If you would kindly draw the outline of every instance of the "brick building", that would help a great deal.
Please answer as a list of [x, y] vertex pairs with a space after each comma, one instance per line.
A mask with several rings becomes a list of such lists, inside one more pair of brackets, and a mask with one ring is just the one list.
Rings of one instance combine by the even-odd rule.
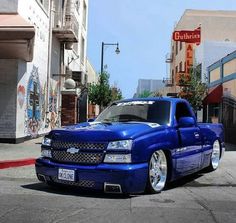
[[[196, 49], [206, 42], [219, 42], [222, 50], [218, 50], [217, 53], [213, 50], [211, 52], [212, 55], [208, 54], [209, 55], [216, 60], [223, 56], [222, 43], [236, 43], [236, 32], [235, 28], [236, 24], [236, 11], [220, 11], [198, 10], [191, 10], [187, 9], [184, 13], [176, 25], [173, 31], [188, 30], [194, 30], [200, 27], [201, 31], [201, 38], [200, 45], [193, 43], [192, 44], [171, 40], [171, 51], [169, 55], [166, 59], [166, 61], [169, 65], [170, 69], [169, 73], [170, 72], [165, 80], [166, 87], [162, 93], [165, 95], [170, 93], [174, 94], [178, 93], [180, 89], [179, 78], [181, 74], [186, 74], [188, 67], [192, 66], [196, 62], [196, 58], [194, 56]], [[214, 57], [218, 54], [218, 58]], [[204, 80], [204, 77], [201, 78]]]

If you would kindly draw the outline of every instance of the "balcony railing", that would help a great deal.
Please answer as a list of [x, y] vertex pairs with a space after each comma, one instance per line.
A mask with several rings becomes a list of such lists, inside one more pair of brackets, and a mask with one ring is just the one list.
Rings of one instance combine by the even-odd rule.
[[54, 15], [54, 19], [53, 32], [56, 36], [61, 42], [78, 42], [79, 24], [75, 15], [75, 10], [76, 10], [73, 4], [69, 4], [66, 8], [65, 16], [63, 16], [63, 13], [61, 9], [60, 12], [55, 12]]

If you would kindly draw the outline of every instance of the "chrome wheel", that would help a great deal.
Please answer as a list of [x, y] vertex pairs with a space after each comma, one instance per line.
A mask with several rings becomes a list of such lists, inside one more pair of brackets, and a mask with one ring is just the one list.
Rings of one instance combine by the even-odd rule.
[[167, 178], [167, 160], [165, 154], [162, 150], [158, 150], [153, 153], [149, 163], [149, 185], [151, 192], [160, 192], [165, 186]]
[[220, 160], [220, 144], [218, 140], [216, 140], [213, 145], [213, 148], [211, 158], [211, 166], [213, 170], [216, 170], [218, 168]]

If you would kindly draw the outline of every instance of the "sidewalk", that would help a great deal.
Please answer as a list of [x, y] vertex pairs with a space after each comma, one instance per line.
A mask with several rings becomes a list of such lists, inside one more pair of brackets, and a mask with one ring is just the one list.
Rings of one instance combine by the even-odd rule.
[[34, 164], [36, 158], [40, 156], [41, 152], [41, 145], [42, 137], [30, 140], [17, 144], [6, 144], [0, 143], [0, 169], [2, 169], [12, 167], [22, 166], [27, 165]]

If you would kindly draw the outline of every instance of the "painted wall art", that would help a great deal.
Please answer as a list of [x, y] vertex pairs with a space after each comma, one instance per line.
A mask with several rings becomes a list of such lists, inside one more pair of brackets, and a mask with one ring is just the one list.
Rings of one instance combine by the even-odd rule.
[[39, 79], [38, 68], [34, 65], [28, 82], [27, 93], [27, 126], [28, 134], [32, 136], [32, 137], [36, 137], [41, 126], [42, 118], [41, 119], [42, 98], [41, 89]]
[[49, 111], [51, 115], [50, 117], [50, 121], [49, 121], [51, 129], [52, 129], [59, 125], [58, 120], [59, 122], [58, 107], [58, 102], [59, 94], [58, 96], [59, 90], [59, 82], [57, 82], [57, 85], [56, 83], [54, 90], [51, 84], [50, 88], [49, 103]]
[[20, 108], [22, 108], [25, 101], [25, 95], [26, 91], [25, 93], [25, 87], [21, 85], [19, 85], [17, 91], [17, 95], [18, 101]]

